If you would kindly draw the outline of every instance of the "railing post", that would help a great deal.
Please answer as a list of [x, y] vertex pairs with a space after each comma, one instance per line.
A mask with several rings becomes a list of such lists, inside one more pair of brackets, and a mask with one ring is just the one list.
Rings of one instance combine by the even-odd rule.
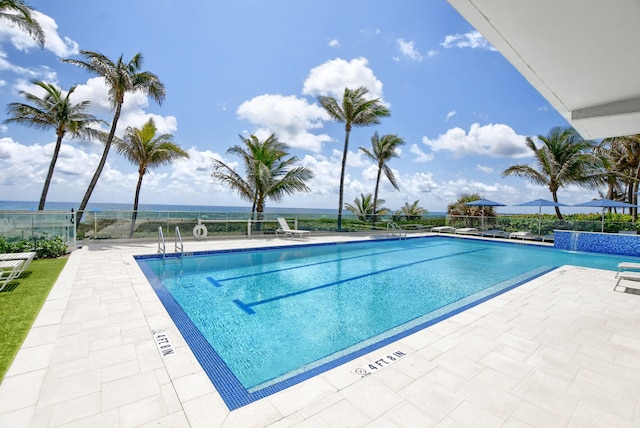
[[250, 238], [251, 238], [251, 230], [252, 224], [251, 219], [248, 219], [247, 222], [247, 237]]

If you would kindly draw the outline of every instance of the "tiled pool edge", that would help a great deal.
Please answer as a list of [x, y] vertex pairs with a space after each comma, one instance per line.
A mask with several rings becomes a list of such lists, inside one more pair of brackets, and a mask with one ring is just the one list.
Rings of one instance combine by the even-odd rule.
[[[230, 411], [237, 409], [298, 384], [390, 344], [469, 309], [556, 269], [550, 268], [527, 277], [522, 277], [518, 281], [499, 290], [424, 322], [330, 361], [253, 392], [247, 391], [240, 383], [221, 358], [208, 342], [146, 263], [145, 259], [157, 259], [159, 255], [141, 255], [133, 257], [182, 335], [209, 379]], [[196, 252], [189, 255], [213, 254], [273, 249], [273, 246]], [[345, 242], [311, 243], [302, 245], [316, 246], [337, 245], [356, 243], [363, 241], [349, 241]], [[299, 247], [300, 245], [277, 246], [278, 249]]]

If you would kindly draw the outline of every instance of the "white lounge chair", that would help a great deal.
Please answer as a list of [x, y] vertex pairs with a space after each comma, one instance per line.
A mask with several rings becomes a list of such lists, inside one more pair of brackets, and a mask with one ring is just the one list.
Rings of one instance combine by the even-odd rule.
[[455, 229], [455, 233], [457, 234], [468, 235], [480, 235], [480, 231], [476, 228], [470, 227], [464, 227], [466, 228], [461, 228]]
[[521, 240], [528, 239], [534, 239], [535, 235], [533, 233], [526, 231], [518, 231], [516, 232], [511, 232], [509, 235], [509, 239], [523, 239]]
[[437, 227], [433, 227], [429, 230], [432, 232], [443, 233], [454, 233], [456, 229], [450, 226], [435, 226]]
[[276, 236], [279, 237], [279, 233], [282, 233], [285, 239], [288, 237], [294, 239], [297, 237], [299, 238], [303, 238], [310, 235], [310, 230], [301, 230], [291, 229], [288, 224], [286, 220], [282, 217], [278, 217], [277, 220], [281, 227], [276, 230]]
[[[623, 262], [618, 264], [618, 270], [615, 276], [618, 280], [613, 288], [614, 292], [620, 284], [621, 280], [633, 281], [640, 282], [640, 263], [628, 262]], [[640, 288], [640, 286], [636, 287], [630, 287], [624, 286], [627, 288]]]
[[0, 261], [17, 260], [21, 260], [23, 264], [20, 268], [21, 272], [25, 270], [36, 256], [38, 254], [35, 252], [21, 252], [19, 253], [4, 253], [0, 254]]
[[503, 230], [502, 230], [493, 229], [482, 232], [482, 236], [485, 236], [497, 238], [507, 238], [508, 236], [507, 232]]
[[23, 272], [20, 268], [24, 262], [21, 260], [7, 260], [5, 261], [0, 261], [0, 292], [13, 280], [19, 276]]

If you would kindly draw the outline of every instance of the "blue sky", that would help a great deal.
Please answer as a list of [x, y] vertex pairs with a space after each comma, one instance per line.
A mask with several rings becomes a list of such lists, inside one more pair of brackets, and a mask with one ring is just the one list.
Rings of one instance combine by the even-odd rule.
[[[234, 165], [239, 161], [224, 151], [240, 141], [238, 134], [265, 137], [273, 131], [315, 175], [310, 193], [287, 197], [279, 206], [337, 209], [340, 166], [345, 127], [329, 120], [316, 101], [319, 94], [340, 97], [345, 87], [366, 86], [390, 108], [392, 116], [376, 126], [352, 130], [345, 191], [345, 203], [364, 193], [374, 193], [376, 167], [359, 153], [358, 146], [370, 147], [373, 132], [399, 134], [407, 144], [390, 164], [400, 184], [398, 192], [383, 178], [380, 195], [392, 211], [416, 200], [429, 211], [443, 211], [463, 193], [479, 192], [483, 197], [510, 205], [536, 198], [552, 198], [547, 190], [517, 178], [501, 178], [501, 172], [515, 163], [532, 163], [524, 138], [547, 133], [553, 126], [568, 126], [565, 120], [445, 0], [398, 0], [394, 2], [345, 1], [255, 0], [204, 1], [150, 0], [96, 2], [83, 0], [29, 0], [48, 38], [42, 50], [26, 35], [0, 22], [0, 122], [6, 119], [6, 103], [22, 100], [18, 91], [36, 92], [29, 79], [42, 79], [66, 89], [77, 83], [73, 101], [91, 100], [91, 112], [109, 122], [112, 116], [103, 81], [74, 66], [60, 62], [60, 58], [79, 58], [78, 50], [98, 51], [115, 60], [121, 55], [127, 60], [140, 51], [144, 57], [143, 69], [157, 74], [166, 87], [166, 100], [160, 107], [140, 94], [127, 94], [118, 132], [129, 126], [139, 127], [152, 116], [161, 132], [173, 133], [176, 142], [189, 152], [192, 159], [152, 170], [143, 180], [140, 203], [251, 206], [210, 178], [213, 157]], [[0, 126], [0, 200], [38, 200], [55, 140], [54, 131], [37, 131], [13, 124]], [[65, 139], [47, 201], [80, 201], [103, 149], [99, 143]], [[138, 169], [113, 151], [90, 202], [132, 203]], [[597, 196], [596, 192], [572, 187], [559, 192], [560, 201], [571, 205]]]

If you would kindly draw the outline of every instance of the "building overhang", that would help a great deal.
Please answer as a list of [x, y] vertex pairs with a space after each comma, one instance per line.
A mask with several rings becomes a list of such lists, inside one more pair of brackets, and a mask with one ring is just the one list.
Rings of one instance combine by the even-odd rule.
[[640, 134], [640, 24], [640, 0], [620, 0], [612, 1], [588, 0], [447, 0], [451, 5], [495, 47], [528, 81], [585, 139], [596, 139], [623, 135]]

